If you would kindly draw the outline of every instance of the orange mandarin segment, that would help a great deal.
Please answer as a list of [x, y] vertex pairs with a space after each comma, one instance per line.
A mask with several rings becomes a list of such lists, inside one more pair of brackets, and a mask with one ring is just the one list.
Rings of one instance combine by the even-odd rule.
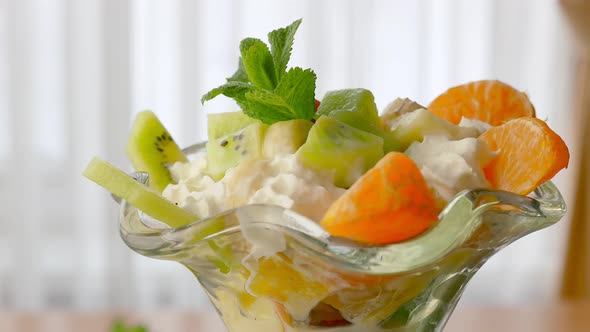
[[495, 80], [483, 80], [468, 83], [451, 88], [439, 96], [428, 106], [428, 110], [445, 119], [455, 124], [459, 124], [462, 117], [480, 120], [494, 126], [500, 125], [509, 120], [521, 117], [535, 117], [535, 110], [526, 94], [517, 90], [508, 84]]
[[533, 191], [536, 187], [549, 180], [562, 169], [567, 167], [569, 162], [569, 152], [565, 142], [540, 119], [527, 117], [512, 120], [500, 126], [492, 128], [480, 136], [489, 146], [493, 151], [497, 151], [498, 155], [484, 169], [485, 176], [494, 188], [513, 192], [519, 194], [525, 195]]
[[419, 169], [409, 157], [400, 152], [390, 152], [385, 156], [371, 169], [356, 182], [345, 194], [332, 204], [321, 222], [322, 226], [332, 235], [349, 238], [359, 242], [377, 244], [384, 244], [402, 241], [418, 235], [425, 230], [437, 220], [437, 211], [434, 198], [425, 181]]

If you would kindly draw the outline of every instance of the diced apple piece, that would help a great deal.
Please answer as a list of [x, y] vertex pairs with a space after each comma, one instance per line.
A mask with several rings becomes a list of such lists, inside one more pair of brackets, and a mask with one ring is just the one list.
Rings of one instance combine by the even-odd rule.
[[392, 122], [391, 132], [395, 139], [404, 151], [414, 142], [422, 142], [425, 136], [443, 136], [452, 140], [456, 140], [471, 137], [478, 137], [478, 132], [475, 128], [461, 127], [453, 124], [441, 118], [425, 109], [420, 109], [407, 113], [401, 116]]
[[269, 127], [266, 133], [263, 146], [263, 156], [266, 158], [271, 158], [278, 155], [294, 154], [305, 142], [309, 132], [313, 124], [311, 121], [299, 119], [277, 122]]

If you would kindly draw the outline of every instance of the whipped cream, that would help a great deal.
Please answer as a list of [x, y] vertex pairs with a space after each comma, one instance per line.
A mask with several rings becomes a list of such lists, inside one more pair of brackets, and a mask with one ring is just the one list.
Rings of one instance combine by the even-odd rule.
[[443, 136], [426, 136], [422, 142], [414, 142], [405, 152], [419, 167], [427, 183], [434, 191], [438, 199], [443, 199], [445, 203], [452, 199], [456, 194], [463, 190], [490, 187], [484, 175], [482, 170], [495, 156], [486, 143], [478, 138], [465, 138], [460, 140], [452, 141]]
[[217, 182], [213, 181], [206, 173], [206, 158], [202, 156], [189, 163], [176, 163], [169, 168], [174, 180], [177, 184], [170, 184], [163, 192], [163, 196], [203, 218], [222, 212], [229, 209], [250, 204], [263, 204], [276, 205], [293, 210], [315, 221], [319, 221], [332, 203], [346, 191], [332, 184], [332, 179], [321, 176], [299, 163], [295, 154], [277, 156], [271, 159], [247, 160], [228, 170], [223, 178]]
[[475, 129], [477, 133], [476, 136], [479, 136], [492, 127], [491, 125], [485, 122], [476, 119], [472, 119], [464, 117], [462, 117], [460, 122], [458, 125], [459, 127]]

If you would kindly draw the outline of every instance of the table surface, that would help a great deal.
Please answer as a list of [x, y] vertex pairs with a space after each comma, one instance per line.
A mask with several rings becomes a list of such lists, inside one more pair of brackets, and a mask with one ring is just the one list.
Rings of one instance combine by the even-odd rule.
[[[0, 313], [0, 331], [15, 332], [109, 332], [113, 320], [119, 318], [130, 324], [141, 322], [149, 327], [149, 332], [221, 332], [225, 331], [219, 319], [211, 312], [196, 313], [180, 312], [143, 312], [139, 313], [119, 312], [59, 312], [25, 313], [4, 311]], [[539, 306], [519, 307], [461, 307], [455, 312], [444, 332], [489, 332], [493, 331], [512, 332], [590, 332], [590, 302], [582, 303], [565, 303]]]

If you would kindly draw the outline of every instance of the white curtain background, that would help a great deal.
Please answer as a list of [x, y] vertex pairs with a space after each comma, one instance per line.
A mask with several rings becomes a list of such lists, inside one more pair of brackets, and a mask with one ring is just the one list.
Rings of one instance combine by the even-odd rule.
[[[373, 90], [380, 109], [396, 97], [408, 97], [425, 104], [452, 85], [485, 78], [498, 78], [528, 92], [539, 114], [573, 147], [570, 100], [574, 63], [572, 44], [555, 0], [404, 1], [376, 0], [275, 1], [271, 0], [161, 0], [0, 0], [0, 309], [76, 308], [86, 310], [112, 308], [154, 309], [169, 306], [176, 308], [208, 307], [207, 301], [190, 272], [178, 264], [143, 258], [125, 247], [117, 233], [117, 206], [105, 191], [80, 176], [82, 169], [94, 154], [128, 170], [130, 166], [123, 153], [133, 113], [146, 109], [154, 109], [179, 143], [185, 146], [206, 137], [206, 112], [229, 111], [237, 109], [230, 101], [219, 98], [202, 107], [199, 96], [220, 83], [236, 69], [239, 41], [247, 35], [266, 39], [266, 33], [300, 18], [304, 20], [296, 39], [291, 65], [313, 68], [318, 75], [318, 97], [328, 90], [349, 87], [363, 87]], [[490, 260], [469, 285], [463, 303], [530, 303], [554, 299], [559, 281], [567, 220], [559, 225], [527, 237]], [[556, 181], [570, 202], [574, 171], [560, 173]]]

